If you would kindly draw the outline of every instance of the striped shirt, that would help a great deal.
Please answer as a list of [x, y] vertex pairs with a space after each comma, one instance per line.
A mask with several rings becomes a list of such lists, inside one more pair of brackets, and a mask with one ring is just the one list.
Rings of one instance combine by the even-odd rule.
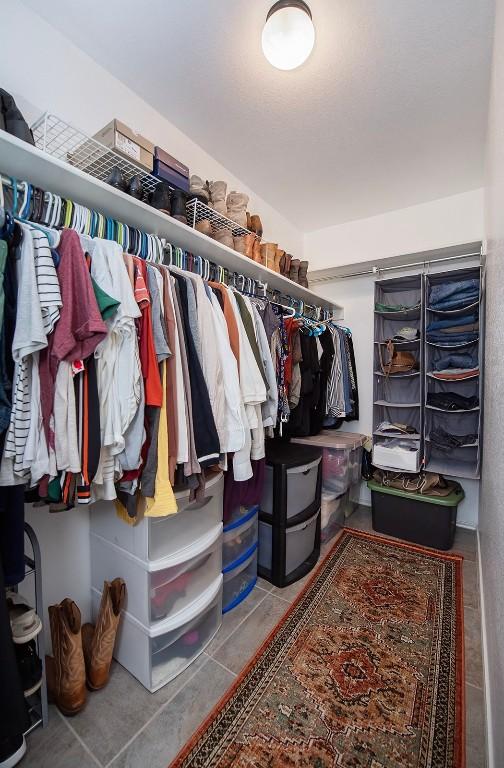
[[[58, 279], [47, 237], [44, 233], [22, 225], [23, 234], [18, 265], [18, 310], [12, 350], [15, 366], [12, 409], [9, 427], [7, 434], [4, 453], [7, 458], [12, 458], [14, 472], [21, 477], [28, 477], [30, 473], [29, 468], [23, 467], [25, 450], [30, 428], [38, 431], [41, 418], [40, 398], [32, 399], [33, 376], [39, 376], [38, 365], [33, 366], [33, 356], [47, 345], [47, 335], [52, 332], [59, 317], [59, 308], [62, 304]], [[34, 390], [40, 391], [37, 385]]]

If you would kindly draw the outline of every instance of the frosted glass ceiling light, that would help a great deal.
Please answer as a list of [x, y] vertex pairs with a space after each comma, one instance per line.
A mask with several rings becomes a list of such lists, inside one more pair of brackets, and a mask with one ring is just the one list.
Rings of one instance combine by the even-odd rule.
[[289, 70], [297, 68], [308, 58], [313, 48], [315, 39], [315, 31], [310, 10], [307, 4], [301, 0], [281, 0], [273, 5], [268, 14], [262, 34], [262, 47], [264, 55], [273, 66], [282, 70]]

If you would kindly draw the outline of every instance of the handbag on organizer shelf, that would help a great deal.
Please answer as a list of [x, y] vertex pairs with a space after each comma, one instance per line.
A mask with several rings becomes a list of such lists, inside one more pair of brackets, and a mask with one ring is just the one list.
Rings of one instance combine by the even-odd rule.
[[381, 370], [387, 376], [403, 373], [408, 373], [416, 370], [418, 366], [417, 361], [413, 353], [405, 350], [398, 350], [391, 339], [386, 342], [386, 348], [388, 359], [384, 359], [382, 352], [382, 344], [379, 345], [379, 351]]

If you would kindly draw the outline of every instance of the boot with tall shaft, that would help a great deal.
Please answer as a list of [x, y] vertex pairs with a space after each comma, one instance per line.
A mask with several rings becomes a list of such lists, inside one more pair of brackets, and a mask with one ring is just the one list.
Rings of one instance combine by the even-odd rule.
[[110, 582], [104, 582], [99, 612], [95, 625], [87, 623], [82, 627], [82, 642], [85, 662], [87, 686], [92, 690], [98, 690], [104, 687], [108, 681], [114, 646], [122, 608], [126, 594], [126, 585], [123, 579], [117, 578]]
[[53, 657], [46, 656], [46, 674], [49, 697], [57, 706], [63, 714], [69, 716], [77, 714], [84, 706], [86, 702], [86, 677], [81, 635], [81, 615], [78, 606], [70, 598], [65, 598], [61, 603], [48, 607], [53, 651]]

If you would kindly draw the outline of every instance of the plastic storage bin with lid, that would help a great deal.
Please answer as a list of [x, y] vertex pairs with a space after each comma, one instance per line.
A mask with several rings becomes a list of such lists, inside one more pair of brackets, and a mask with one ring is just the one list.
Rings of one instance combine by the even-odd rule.
[[443, 496], [424, 494], [384, 486], [371, 479], [367, 484], [372, 496], [372, 515], [373, 527], [375, 531], [413, 542], [417, 544], [442, 550], [451, 549], [455, 536], [458, 505], [464, 498], [464, 492], [459, 483], [453, 482], [449, 493]]
[[[323, 448], [322, 467], [322, 540], [326, 540], [328, 536], [327, 529], [336, 530], [338, 523], [342, 524], [344, 517], [350, 515], [358, 501], [361, 476], [362, 446], [365, 440], [365, 435], [358, 433], [341, 432], [333, 430], [323, 430], [319, 435], [303, 438], [295, 438], [292, 442]], [[332, 507], [333, 514], [329, 513]]]

